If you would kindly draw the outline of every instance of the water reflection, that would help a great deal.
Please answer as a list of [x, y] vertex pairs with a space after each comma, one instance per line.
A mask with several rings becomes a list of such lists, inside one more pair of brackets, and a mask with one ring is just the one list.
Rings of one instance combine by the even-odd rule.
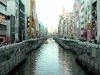
[[82, 70], [76, 63], [75, 61], [75, 57], [74, 54], [73, 54], [69, 51], [68, 50], [64, 50], [60, 47], [59, 46], [57, 43], [56, 44], [54, 40], [51, 40], [53, 41], [48, 40], [49, 42], [48, 44], [44, 44], [37, 50], [32, 51], [31, 53], [27, 55], [26, 62], [23, 62], [13, 73], [15, 74], [9, 74], [12, 75], [86, 75]]

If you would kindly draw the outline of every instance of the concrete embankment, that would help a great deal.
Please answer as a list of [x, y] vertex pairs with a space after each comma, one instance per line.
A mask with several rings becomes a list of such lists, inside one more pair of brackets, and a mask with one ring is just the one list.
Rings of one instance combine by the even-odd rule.
[[7, 75], [10, 71], [11, 73], [11, 70], [15, 68], [17, 65], [18, 67], [18, 63], [19, 64], [26, 58], [26, 54], [32, 50], [37, 49], [40, 45], [41, 47], [41, 45], [44, 41], [45, 40], [47, 39], [45, 38], [41, 38], [37, 39], [32, 39], [26, 40], [22, 42], [16, 43], [9, 45], [5, 45], [7, 46], [0, 47], [0, 58], [2, 55], [2, 59], [0, 59], [0, 75]]
[[63, 39], [55, 38], [56, 42], [65, 49], [68, 49], [64, 46], [69, 46], [70, 50], [74, 52], [76, 55], [76, 60], [83, 64], [82, 66], [86, 67], [90, 73], [91, 72], [94, 73], [96, 75], [100, 75], [100, 45], [94, 44], [87, 42], [82, 42], [78, 40], [68, 39]]

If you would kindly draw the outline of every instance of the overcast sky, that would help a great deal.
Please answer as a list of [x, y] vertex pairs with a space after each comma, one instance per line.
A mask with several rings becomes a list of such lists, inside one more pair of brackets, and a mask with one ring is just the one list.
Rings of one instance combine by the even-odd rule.
[[52, 27], [52, 25], [54, 29], [57, 28], [57, 27], [59, 23], [59, 14], [63, 13], [62, 12], [62, 7], [65, 6], [66, 11], [72, 11], [73, 3], [74, 5], [75, 0], [36, 0], [36, 9], [39, 21], [43, 22], [41, 23], [45, 25], [43, 26], [47, 26], [50, 30]]

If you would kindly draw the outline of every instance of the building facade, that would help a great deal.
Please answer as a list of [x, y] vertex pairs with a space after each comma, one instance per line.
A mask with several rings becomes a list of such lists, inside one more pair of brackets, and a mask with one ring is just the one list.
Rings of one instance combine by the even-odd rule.
[[73, 13], [69, 13], [68, 20], [68, 38], [73, 38], [73, 21], [72, 23], [73, 17]]
[[19, 33], [20, 31], [19, 36], [19, 41], [25, 40], [25, 7], [21, 0], [19, 0]]
[[6, 26], [7, 28], [6, 18], [7, 8], [7, 4], [6, 0], [0, 0], [0, 45], [2, 41], [3, 42], [7, 43], [7, 35], [6, 37], [7, 34], [6, 29], [7, 31]]
[[73, 27], [74, 31], [73, 29], [74, 33], [74, 38], [77, 39], [75, 38], [80, 38], [80, 27], [79, 20], [80, 22], [79, 12], [81, 5], [80, 0], [76, 0], [73, 7], [73, 21], [74, 29]]
[[100, 0], [97, 0], [97, 11], [98, 15], [97, 20], [97, 41], [100, 42], [100, 8], [99, 10], [100, 6]]
[[98, 35], [97, 28], [97, 23], [98, 25], [97, 18], [98, 18], [97, 15], [97, 2], [98, 4], [97, 0], [82, 0], [80, 1], [81, 3], [80, 15], [79, 13], [80, 17], [80, 27], [81, 31], [80, 29], [81, 33], [81, 37], [85, 38], [84, 39], [84, 40], [89, 41], [93, 40], [95, 43], [96, 43], [98, 39], [97, 38], [97, 33]]
[[[92, 0], [91, 5], [91, 13], [92, 11], [91, 18], [91, 22], [92, 20], [91, 25], [91, 39], [95, 42], [93, 43], [97, 43], [98, 38], [97, 40], [97, 34], [100, 32], [97, 32], [97, 17], [98, 17], [100, 16], [96, 16], [100, 13], [97, 14], [97, 0]], [[99, 1], [98, 0], [98, 2], [99, 2]]]
[[[7, 25], [8, 23], [7, 28], [7, 36], [9, 37], [8, 42], [14, 43], [12, 42], [17, 41], [18, 43], [19, 39], [18, 35], [19, 33], [19, 0], [8, 0], [7, 3]], [[12, 4], [12, 5], [11, 6], [11, 4]]]

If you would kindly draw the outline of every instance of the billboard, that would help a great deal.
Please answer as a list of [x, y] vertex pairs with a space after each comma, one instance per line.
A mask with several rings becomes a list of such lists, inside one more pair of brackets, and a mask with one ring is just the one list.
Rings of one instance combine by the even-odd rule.
[[66, 12], [66, 18], [68, 18], [70, 12]]
[[0, 15], [0, 24], [5, 25], [6, 25], [6, 23], [5, 16], [1, 14]]
[[32, 17], [33, 15], [32, 19], [34, 22], [35, 18], [34, 19], [35, 16], [35, 2], [36, 1], [32, 0]]
[[87, 26], [87, 30], [91, 30], [91, 23], [88, 23]]

